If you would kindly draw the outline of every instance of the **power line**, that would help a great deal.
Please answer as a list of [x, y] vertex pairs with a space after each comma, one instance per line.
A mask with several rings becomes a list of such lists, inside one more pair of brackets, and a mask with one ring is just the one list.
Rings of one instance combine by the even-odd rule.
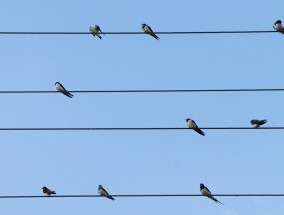
[[[257, 30], [245, 31], [239, 30], [241, 31], [192, 31], [172, 32], [154, 32], [157, 34], [243, 34], [262, 33], [276, 33], [276, 31], [274, 30]], [[0, 34], [5, 35], [68, 35], [76, 35], [89, 34], [93, 34], [90, 32], [15, 32], [11, 31], [13, 32], [0, 32]], [[103, 32], [103, 34], [109, 34], [124, 35], [129, 34], [127, 35], [140, 34], [146, 34], [143, 32]]]
[[[0, 198], [4, 199], [27, 198], [93, 198], [102, 197], [104, 196], [98, 195], [58, 195], [46, 196], [40, 195], [42, 196], [35, 195], [37, 196], [0, 196]], [[111, 195], [114, 197], [125, 197], [129, 198], [148, 197], [197, 197], [202, 196], [203, 198], [203, 195], [199, 194], [142, 194], [138, 195], [136, 194], [134, 195]], [[214, 194], [213, 196], [233, 197], [284, 197], [284, 194]]]
[[[0, 131], [106, 131], [115, 130], [119, 131], [124, 130], [192, 130], [191, 128], [181, 127], [120, 127], [114, 128], [92, 127], [86, 128], [88, 127], [72, 127], [74, 128], [68, 127], [70, 128], [0, 128]], [[200, 129], [207, 130], [280, 130], [284, 129], [284, 127], [262, 127], [258, 128], [248, 127], [200, 127]]]
[[[188, 93], [186, 92], [194, 93], [215, 92], [267, 92], [280, 91], [284, 91], [284, 88], [260, 88], [258, 89], [199, 89], [201, 90], [188, 89], [158, 90], [78, 90], [70, 91], [68, 92], [75, 93]], [[1, 92], [0, 90], [0, 94], [35, 94], [54, 93], [61, 93], [57, 91], [55, 91], [29, 90], [2, 90]]]

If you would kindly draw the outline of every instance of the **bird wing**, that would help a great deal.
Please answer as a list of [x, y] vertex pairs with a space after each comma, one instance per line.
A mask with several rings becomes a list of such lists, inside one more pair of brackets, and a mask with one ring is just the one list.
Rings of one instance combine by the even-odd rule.
[[62, 89], [67, 92], [68, 92], [63, 86], [62, 84], [59, 84]]
[[264, 120], [262, 120], [260, 121], [261, 125], [265, 124], [267, 121], [265, 118]]
[[205, 186], [204, 185], [204, 189], [210, 194], [208, 195], [212, 195], [209, 189]]
[[153, 33], [154, 33], [150, 26], [147, 26], [150, 32]]
[[205, 134], [197, 125], [194, 120], [191, 120], [191, 123], [189, 123], [187, 122], [188, 127], [193, 129], [195, 131], [203, 136], [205, 136]]
[[103, 188], [102, 189], [102, 190], [105, 194], [109, 196], [108, 192]]
[[261, 121], [254, 119], [250, 121], [252, 125], [255, 124], [259, 124], [259, 122]]
[[198, 127], [194, 120], [191, 120], [191, 127], [194, 128], [198, 128]]

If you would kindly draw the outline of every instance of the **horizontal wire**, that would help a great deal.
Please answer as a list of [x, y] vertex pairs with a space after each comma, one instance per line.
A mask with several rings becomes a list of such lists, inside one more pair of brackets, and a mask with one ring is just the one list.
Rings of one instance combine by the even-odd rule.
[[[193, 31], [173, 32], [154, 32], [157, 34], [239, 34], [258, 33], [274, 33], [277, 31], [271, 30], [253, 30], [249, 31]], [[5, 35], [3, 34], [18, 35], [62, 35], [71, 34], [69, 35], [88, 34], [93, 34], [90, 32], [0, 32], [0, 34]], [[128, 35], [133, 34], [146, 34], [143, 32], [103, 32], [103, 34], [128, 34]]]
[[[180, 93], [193, 92], [191, 93], [200, 92], [261, 92], [280, 91], [284, 91], [284, 88], [264, 88], [262, 89], [205, 89], [197, 90], [191, 89], [193, 90], [187, 89], [167, 90], [78, 90], [70, 91], [68, 92], [75, 93]], [[54, 93], [61, 93], [57, 91], [42, 91], [34, 90], [36, 91], [28, 90], [13, 90], [9, 91], [5, 90], [1, 90], [3, 91], [0, 91], [0, 94], [27, 94]]]
[[[40, 195], [42, 196], [0, 196], [0, 199], [17, 198], [93, 198], [102, 197], [104, 196], [98, 195], [58, 195], [46, 196]], [[195, 197], [204, 196], [200, 194], [142, 194], [140, 195], [110, 195], [113, 197], [139, 197]], [[284, 197], [284, 194], [215, 194], [212, 196], [236, 197]]]
[[[69, 128], [71, 127], [67, 128], [0, 128], [0, 131], [83, 131], [98, 130], [102, 131], [117, 130], [188, 130], [192, 128], [178, 127], [130, 127], [110, 128], [88, 127], [90, 128], [84, 127], [86, 128], [80, 127]], [[207, 130], [277, 130], [284, 129], [284, 127], [262, 127], [258, 128], [248, 127], [200, 127], [200, 129]]]

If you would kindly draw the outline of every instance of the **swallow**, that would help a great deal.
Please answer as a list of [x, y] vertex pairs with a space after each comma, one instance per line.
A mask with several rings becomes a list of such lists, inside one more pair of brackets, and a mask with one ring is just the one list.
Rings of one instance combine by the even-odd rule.
[[106, 197], [112, 200], [115, 200], [112, 196], [108, 194], [108, 192], [101, 186], [103, 185], [99, 185], [98, 188], [98, 193], [102, 196]]
[[90, 24], [89, 31], [94, 35], [92, 36], [96, 36], [100, 39], [101, 39], [103, 38], [99, 35], [102, 34], [103, 34], [99, 26], [97, 25], [92, 24], [91, 26]]
[[44, 194], [48, 195], [49, 196], [52, 194], [56, 194], [56, 192], [55, 191], [51, 191], [51, 190], [44, 186], [42, 189]]
[[217, 203], [219, 203], [223, 205], [225, 205], [219, 201], [215, 198], [214, 197], [211, 193], [209, 189], [203, 184], [201, 182], [200, 187], [200, 191], [203, 196], [206, 196], [211, 199]]
[[284, 31], [281, 20], [277, 20], [274, 24], [273, 27], [276, 31], [281, 33], [284, 34]]
[[63, 85], [58, 82], [56, 82], [55, 85], [55, 89], [60, 92], [69, 97], [72, 98], [75, 96], [73, 95], [64, 88]]
[[195, 131], [203, 136], [205, 136], [205, 133], [200, 129], [199, 128], [195, 122], [195, 121], [189, 118], [187, 118], [186, 121], [186, 123], [188, 127], [193, 129]]
[[159, 40], [160, 38], [155, 34], [151, 28], [151, 27], [146, 24], [142, 24], [142, 30], [145, 31], [143, 32], [152, 36], [156, 39]]
[[262, 125], [266, 123], [268, 121], [266, 119], [260, 120], [254, 119], [250, 121], [254, 128], [258, 128]]

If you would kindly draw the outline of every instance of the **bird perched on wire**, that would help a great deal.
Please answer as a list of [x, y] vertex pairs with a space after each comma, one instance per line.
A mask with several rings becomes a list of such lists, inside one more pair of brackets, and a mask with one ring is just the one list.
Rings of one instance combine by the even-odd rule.
[[115, 200], [112, 196], [108, 194], [108, 192], [101, 186], [103, 185], [99, 185], [98, 188], [98, 193], [102, 196], [106, 197], [112, 200]]
[[156, 39], [159, 40], [160, 38], [155, 34], [151, 28], [151, 27], [146, 24], [142, 24], [142, 29], [144, 32], [145, 33], [150, 35]]
[[44, 194], [48, 195], [49, 196], [52, 194], [56, 194], [56, 192], [51, 190], [44, 186], [42, 189]]
[[274, 23], [273, 27], [276, 31], [281, 33], [284, 34], [284, 28], [283, 28], [281, 20], [278, 20]]
[[268, 121], [266, 119], [260, 120], [254, 119], [250, 121], [254, 128], [258, 128], [262, 125], [266, 123]]
[[205, 134], [197, 125], [194, 120], [193, 120], [189, 118], [187, 118], [186, 121], [187, 126], [190, 128], [191, 128], [198, 133], [203, 136], [205, 136]]
[[73, 95], [65, 89], [61, 83], [57, 82], [55, 84], [55, 89], [60, 92], [69, 97], [72, 98], [75, 96]]
[[217, 203], [219, 203], [223, 205], [225, 205], [219, 201], [215, 198], [214, 197], [211, 193], [209, 189], [202, 183], [200, 185], [200, 191], [203, 196], [206, 196], [211, 199]]
[[94, 35], [92, 36], [96, 36], [100, 39], [101, 39], [103, 38], [99, 35], [102, 34], [103, 34], [99, 26], [94, 24], [92, 24], [91, 26], [90, 24], [89, 31]]

